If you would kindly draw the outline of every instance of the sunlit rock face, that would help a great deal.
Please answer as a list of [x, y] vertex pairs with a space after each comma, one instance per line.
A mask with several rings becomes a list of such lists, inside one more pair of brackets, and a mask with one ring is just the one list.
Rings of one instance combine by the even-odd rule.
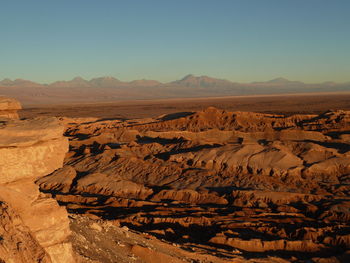
[[17, 100], [0, 96], [0, 119], [3, 118], [18, 119], [19, 117], [17, 111], [21, 109], [21, 105]]
[[[350, 219], [350, 112], [340, 110], [327, 112], [317, 115], [305, 115], [299, 114], [288, 116], [247, 112], [231, 112], [210, 107], [202, 111], [189, 113], [179, 113], [151, 118], [126, 120], [114, 119], [61, 118], [62, 123], [66, 125], [66, 134], [70, 139], [70, 151], [66, 156], [64, 167], [36, 181], [43, 191], [53, 193], [58, 201], [65, 205], [70, 212], [107, 220], [178, 244], [192, 251], [193, 247], [209, 246], [211, 251], [217, 252], [220, 247], [231, 258], [224, 262], [236, 262], [237, 252], [244, 258], [244, 262], [258, 262], [252, 256], [264, 257], [266, 262], [291, 262], [314, 258], [312, 262], [325, 262], [331, 257], [337, 257], [326, 262], [350, 262], [344, 258], [350, 255], [349, 223]], [[147, 252], [135, 248], [134, 254], [139, 256]], [[271, 257], [279, 256], [281, 261], [273, 261]], [[221, 262], [216, 259], [210, 262]]]
[[38, 242], [34, 237], [30, 230], [24, 223], [19, 214], [6, 203], [2, 201], [0, 204], [0, 233], [2, 240], [0, 247], [0, 255], [2, 262], [7, 262], [11, 263], [20, 262], [41, 262], [45, 263], [52, 262], [49, 256]]
[[[7, 118], [2, 119], [0, 126], [0, 200], [1, 204], [0, 233], [3, 241], [0, 245], [0, 258], [6, 262], [74, 262], [73, 252], [68, 238], [70, 234], [69, 223], [67, 213], [64, 207], [60, 207], [55, 200], [40, 192], [34, 181], [38, 178], [48, 174], [62, 167], [64, 157], [68, 149], [68, 141], [63, 136], [63, 128], [55, 118], [43, 118], [28, 120], [18, 120], [18, 114], [7, 113]], [[13, 100], [1, 98], [0, 103], [0, 115], [1, 109], [20, 108]], [[8, 229], [20, 229], [15, 235], [9, 235]]]

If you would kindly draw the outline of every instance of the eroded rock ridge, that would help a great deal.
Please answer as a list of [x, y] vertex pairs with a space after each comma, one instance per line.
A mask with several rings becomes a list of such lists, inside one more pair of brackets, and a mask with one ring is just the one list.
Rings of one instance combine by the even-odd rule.
[[200, 248], [210, 254], [220, 248], [226, 251], [221, 256], [228, 259], [241, 257], [246, 260], [265, 258], [277, 257], [283, 262], [301, 262], [309, 259], [313, 262], [345, 262], [349, 258], [350, 240], [350, 111], [329, 111], [319, 115], [296, 115], [288, 116], [247, 112], [231, 112], [209, 108], [199, 112], [171, 114], [157, 118], [125, 120], [72, 119], [64, 118], [60, 120], [66, 127], [66, 134], [70, 139], [70, 151], [66, 158], [64, 167], [37, 181], [42, 191], [52, 193], [60, 203], [66, 205], [69, 211], [101, 218], [180, 244], [184, 248]]

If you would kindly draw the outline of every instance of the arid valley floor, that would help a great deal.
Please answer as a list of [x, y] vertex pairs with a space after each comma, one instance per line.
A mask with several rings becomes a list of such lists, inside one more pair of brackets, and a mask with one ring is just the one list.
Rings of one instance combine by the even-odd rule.
[[[69, 238], [78, 262], [247, 262], [350, 262], [350, 94], [295, 95], [179, 100], [137, 101], [79, 105], [28, 106], [19, 112], [24, 121], [4, 122], [3, 134], [21, 126], [23, 141], [7, 139], [1, 147], [33, 147], [47, 138], [37, 127], [33, 143], [28, 143], [30, 117], [46, 129], [56, 130], [56, 124], [42, 120], [55, 115], [64, 127], [64, 136], [69, 139], [69, 148], [61, 168], [53, 167], [47, 175], [34, 179], [43, 195], [53, 198], [69, 212], [71, 234]], [[56, 142], [61, 136], [49, 138]]]
[[59, 105], [53, 104], [42, 105], [34, 104], [26, 104], [21, 112], [21, 117], [25, 118], [30, 117], [46, 116], [65, 117], [94, 117], [102, 119], [113, 118], [120, 118], [124, 119], [135, 118], [157, 117], [164, 114], [171, 114], [181, 112], [190, 112], [199, 111], [211, 106], [225, 110], [234, 111], [249, 111], [290, 115], [291, 114], [317, 114], [332, 109], [350, 110], [350, 92], [339, 92], [337, 93], [316, 93], [302, 94], [280, 95], [240, 96], [209, 98], [195, 98], [152, 100], [138, 100], [130, 101], [124, 100], [107, 103], [87, 103], [63, 104]]

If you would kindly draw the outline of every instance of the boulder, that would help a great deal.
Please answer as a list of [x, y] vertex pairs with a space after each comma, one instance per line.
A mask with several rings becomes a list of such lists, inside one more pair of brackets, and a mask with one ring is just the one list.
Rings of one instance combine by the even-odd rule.
[[17, 111], [21, 109], [22, 108], [20, 103], [16, 100], [12, 98], [9, 98], [0, 96], [0, 118], [17, 119], [19, 118]]

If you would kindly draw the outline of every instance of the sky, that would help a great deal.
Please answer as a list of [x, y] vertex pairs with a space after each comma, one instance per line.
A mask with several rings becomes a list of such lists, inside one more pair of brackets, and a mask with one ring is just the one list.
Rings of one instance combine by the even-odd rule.
[[19, 78], [28, 79], [42, 83], [48, 83], [58, 80], [68, 80], [78, 76], [88, 79], [103, 76], [112, 76], [125, 81], [140, 79], [155, 79], [165, 82], [179, 79], [188, 74], [203, 75], [240, 82], [262, 81], [280, 77], [312, 83], [327, 81], [350, 82], [350, 0], [58, 0], [0, 0], [0, 79], [7, 78], [14, 79]]

